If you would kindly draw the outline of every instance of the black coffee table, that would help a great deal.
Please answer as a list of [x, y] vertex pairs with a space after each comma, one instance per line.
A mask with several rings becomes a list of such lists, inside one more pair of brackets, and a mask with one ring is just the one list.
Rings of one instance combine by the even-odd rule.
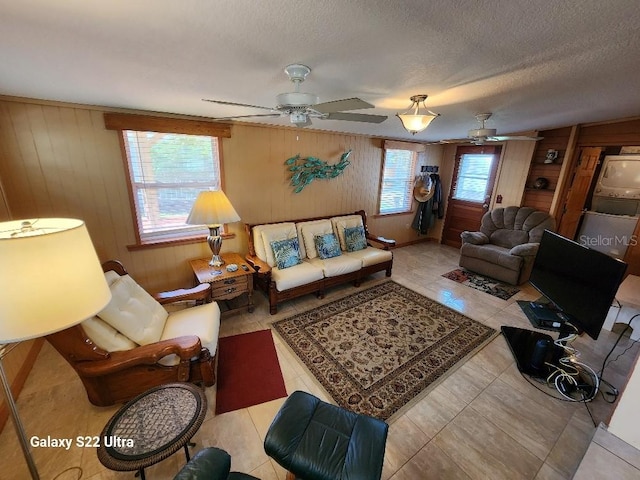
[[101, 433], [100, 444], [97, 450], [97, 455], [103, 466], [116, 471], [138, 471], [142, 480], [145, 479], [144, 469], [168, 457], [184, 446], [187, 462], [190, 458], [188, 448], [190, 440], [200, 427], [205, 417], [207, 402], [202, 389], [189, 383], [172, 383], [152, 388], [132, 399], [114, 414]]

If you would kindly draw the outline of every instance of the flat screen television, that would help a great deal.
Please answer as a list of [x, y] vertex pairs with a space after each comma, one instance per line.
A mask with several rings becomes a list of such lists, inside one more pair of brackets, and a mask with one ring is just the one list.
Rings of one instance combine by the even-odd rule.
[[543, 234], [530, 277], [530, 283], [555, 306], [559, 313], [559, 318], [567, 321], [594, 339], [598, 337], [626, 270], [628, 264], [606, 254], [587, 247], [547, 230]]

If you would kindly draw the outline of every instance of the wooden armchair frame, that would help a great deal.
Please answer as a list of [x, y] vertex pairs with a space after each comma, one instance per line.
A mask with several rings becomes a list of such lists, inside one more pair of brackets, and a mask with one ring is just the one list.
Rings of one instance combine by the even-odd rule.
[[[184, 381], [211, 387], [215, 382], [215, 366], [217, 354], [212, 356], [207, 348], [202, 347], [200, 340], [197, 336], [184, 336], [134, 348], [128, 351], [108, 352], [95, 345], [85, 333], [83, 327], [79, 324], [62, 331], [49, 335], [47, 339], [74, 369], [81, 379], [91, 403], [97, 406], [106, 406], [125, 402], [137, 395], [155, 386], [178, 381]], [[183, 289], [155, 294], [154, 298], [162, 305], [179, 301], [192, 300], [203, 302], [210, 300], [210, 284], [203, 284], [191, 289]], [[104, 272], [112, 270], [122, 276], [128, 273], [120, 262], [111, 260], [102, 264]], [[162, 358], [173, 353], [181, 360], [174, 366], [165, 366], [157, 362]]]

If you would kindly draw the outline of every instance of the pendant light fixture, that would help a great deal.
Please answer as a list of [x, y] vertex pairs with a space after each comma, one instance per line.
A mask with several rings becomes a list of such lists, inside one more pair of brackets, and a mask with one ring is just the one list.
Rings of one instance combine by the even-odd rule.
[[402, 123], [405, 129], [413, 135], [426, 129], [433, 120], [440, 115], [432, 112], [427, 109], [424, 103], [428, 95], [425, 94], [410, 96], [412, 103], [405, 112], [396, 114]]

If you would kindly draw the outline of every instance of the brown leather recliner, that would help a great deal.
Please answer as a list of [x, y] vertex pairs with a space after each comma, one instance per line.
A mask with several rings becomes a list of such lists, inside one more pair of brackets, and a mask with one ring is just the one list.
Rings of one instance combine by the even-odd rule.
[[462, 243], [459, 265], [469, 270], [510, 284], [517, 285], [526, 282], [529, 278], [540, 240], [545, 229], [555, 230], [555, 220], [549, 213], [536, 210], [530, 207], [509, 206], [504, 208], [497, 208], [484, 214], [479, 232], [473, 232], [465, 231], [461, 233]]
[[[215, 382], [215, 372], [220, 315], [217, 303], [206, 303], [168, 313], [159, 305], [180, 301], [194, 300], [205, 303], [210, 297], [210, 284], [204, 284], [193, 288], [160, 293], [153, 296], [148, 295], [133, 282], [120, 262], [108, 261], [102, 265], [112, 292], [112, 300], [98, 315], [75, 326], [45, 337], [74, 369], [81, 379], [91, 403], [98, 406], [106, 406], [125, 402], [152, 387], [178, 381], [186, 381], [211, 387]], [[156, 317], [149, 322], [162, 321], [162, 325], [140, 327], [145, 323], [139, 318], [145, 302], [160, 311], [160, 321]], [[125, 311], [124, 324], [118, 329], [108, 324], [99, 317], [104, 314], [105, 319], [110, 308], [120, 313]], [[131, 301], [122, 298], [133, 284], [137, 297]], [[138, 342], [125, 335], [131, 328]], [[131, 312], [125, 312], [131, 306]]]

